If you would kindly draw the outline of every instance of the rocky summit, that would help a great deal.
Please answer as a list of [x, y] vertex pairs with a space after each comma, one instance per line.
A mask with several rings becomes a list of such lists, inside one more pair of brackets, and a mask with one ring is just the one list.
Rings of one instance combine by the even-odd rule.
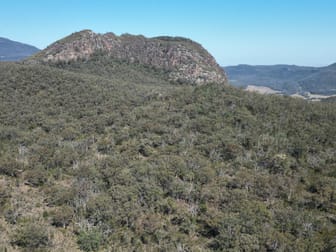
[[84, 30], [72, 34], [52, 44], [45, 49], [29, 59], [30, 62], [49, 62], [53, 63], [62, 62], [69, 62], [79, 60], [88, 59], [94, 54], [98, 52], [108, 56], [115, 60], [120, 60], [132, 64], [139, 64], [162, 70], [167, 72], [169, 80], [176, 82], [197, 84], [218, 83], [226, 83], [227, 79], [225, 73], [216, 62], [213, 56], [206, 51], [201, 45], [189, 39], [178, 37], [161, 37], [147, 38], [141, 35], [133, 35], [125, 34], [118, 36], [112, 33], [100, 34], [95, 33], [90, 30]]

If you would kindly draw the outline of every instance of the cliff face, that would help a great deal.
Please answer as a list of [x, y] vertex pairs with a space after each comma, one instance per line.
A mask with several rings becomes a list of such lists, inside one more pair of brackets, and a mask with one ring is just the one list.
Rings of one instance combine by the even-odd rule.
[[112, 58], [136, 64], [141, 64], [152, 67], [165, 70], [168, 74], [170, 80], [180, 82], [186, 82], [196, 84], [204, 84], [213, 82], [220, 83], [227, 83], [225, 72], [219, 66], [211, 55], [199, 44], [188, 39], [177, 37], [163, 37], [147, 38], [143, 36], [136, 36], [127, 34], [118, 36], [112, 33], [101, 34], [97, 34], [89, 30], [85, 30], [73, 34], [52, 44], [48, 47], [30, 59], [30, 61], [49, 62], [70, 61], [80, 59], [89, 59], [92, 54], [99, 52], [106, 54]]

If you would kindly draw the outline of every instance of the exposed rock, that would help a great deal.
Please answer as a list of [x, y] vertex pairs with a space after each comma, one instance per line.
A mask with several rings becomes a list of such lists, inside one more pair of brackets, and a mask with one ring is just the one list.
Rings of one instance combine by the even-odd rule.
[[177, 37], [161, 37], [147, 38], [140, 35], [137, 36], [126, 34], [117, 37], [114, 33], [97, 34], [89, 30], [84, 30], [80, 32], [74, 33], [69, 36], [54, 43], [28, 60], [29, 61], [50, 62], [69, 61], [81, 59], [88, 59], [93, 54], [97, 52], [101, 52], [108, 55], [112, 58], [136, 64], [142, 64], [167, 71], [170, 80], [178, 82], [187, 82], [197, 84], [204, 84], [213, 82], [220, 83], [227, 83], [226, 76], [222, 68], [218, 65], [213, 57], [199, 44], [188, 39]]

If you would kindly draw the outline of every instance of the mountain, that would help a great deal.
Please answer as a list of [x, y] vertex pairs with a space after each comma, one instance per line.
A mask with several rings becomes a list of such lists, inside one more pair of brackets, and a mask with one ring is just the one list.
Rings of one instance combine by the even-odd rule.
[[285, 96], [268, 96], [244, 91], [221, 82], [193, 85], [188, 81], [181, 83], [172, 81], [168, 71], [156, 66], [116, 59], [105, 51], [98, 51], [86, 57], [62, 61], [49, 61], [34, 57], [21, 62], [0, 62], [0, 251], [260, 251], [331, 251], [335, 249], [336, 161], [336, 104], [331, 102], [313, 103]]
[[21, 60], [30, 56], [39, 51], [39, 49], [33, 46], [14, 41], [10, 40], [6, 38], [1, 38], [0, 36], [0, 61], [16, 61]]
[[336, 94], [336, 64], [325, 67], [307, 67], [291, 65], [254, 66], [248, 65], [228, 66], [224, 68], [228, 75], [231, 84], [235, 86], [242, 86], [244, 87], [248, 85], [263, 86], [281, 91], [286, 94], [303, 93], [307, 92], [319, 94]]
[[61, 62], [73, 62], [77, 60], [89, 60], [92, 55], [99, 54], [105, 55], [114, 60], [160, 69], [166, 72], [170, 80], [176, 82], [187, 82], [197, 84], [201, 84], [214, 82], [219, 83], [225, 83], [227, 80], [224, 72], [219, 66], [211, 55], [199, 44], [188, 39], [177, 37], [163, 37], [147, 38], [143, 36], [137, 36], [126, 34], [119, 36], [114, 35], [113, 33], [97, 34], [89, 30], [84, 30], [73, 34], [52, 44], [44, 50], [33, 56], [29, 61], [50, 62], [54, 63]]
[[298, 81], [299, 85], [302, 89], [302, 90], [307, 91], [312, 93], [323, 94], [336, 94], [336, 63], [325, 67], [317, 68], [316, 72], [306, 76]]

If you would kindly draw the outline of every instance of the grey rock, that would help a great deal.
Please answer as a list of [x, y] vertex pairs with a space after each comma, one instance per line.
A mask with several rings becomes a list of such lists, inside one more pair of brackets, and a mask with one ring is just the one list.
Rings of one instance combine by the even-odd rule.
[[141, 35], [136, 35], [125, 34], [118, 36], [112, 33], [101, 34], [97, 34], [89, 30], [84, 30], [73, 34], [52, 44], [28, 60], [32, 62], [56, 62], [63, 61], [67, 62], [80, 59], [89, 59], [91, 55], [97, 52], [103, 53], [114, 59], [122, 60], [132, 64], [140, 64], [164, 70], [168, 73], [169, 79], [176, 82], [186, 82], [199, 85], [210, 83], [227, 83], [227, 79], [224, 70], [218, 65], [213, 57], [199, 44], [191, 40], [179, 37], [161, 37], [147, 38]]

